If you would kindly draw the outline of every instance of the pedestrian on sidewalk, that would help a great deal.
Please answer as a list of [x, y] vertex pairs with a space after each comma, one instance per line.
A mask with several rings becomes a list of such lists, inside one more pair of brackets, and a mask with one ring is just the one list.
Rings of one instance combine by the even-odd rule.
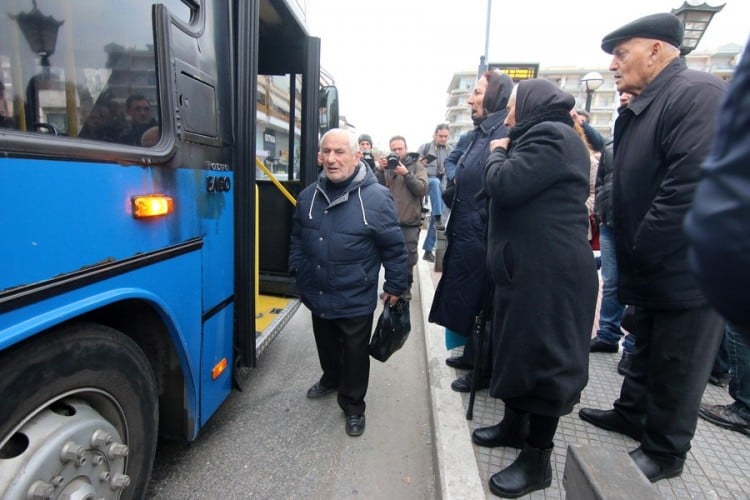
[[293, 218], [289, 263], [289, 270], [295, 277], [301, 300], [312, 313], [313, 331], [323, 375], [307, 392], [307, 398], [316, 399], [338, 391], [338, 403], [345, 415], [345, 431], [350, 436], [360, 436], [365, 430], [365, 397], [368, 385], [370, 360], [368, 347], [378, 298], [377, 294], [378, 278], [381, 265], [385, 268], [384, 300], [394, 304], [407, 288], [407, 259], [404, 238], [398, 222], [394, 201], [386, 188], [380, 185], [368, 166], [361, 162], [357, 141], [344, 129], [331, 129], [323, 135], [318, 157], [324, 166], [317, 183], [307, 186], [299, 195]]
[[[413, 269], [418, 261], [418, 245], [419, 235], [422, 224], [422, 200], [427, 193], [428, 179], [425, 167], [419, 162], [419, 153], [408, 152], [406, 140], [403, 136], [397, 135], [390, 138], [389, 145], [390, 151], [397, 159], [390, 155], [386, 158], [380, 158], [376, 165], [375, 175], [379, 182], [389, 189], [396, 204], [397, 214], [407, 247], [408, 257], [408, 287], [402, 298], [408, 301], [412, 299], [411, 289], [413, 281]], [[392, 164], [390, 158], [395, 160]]]
[[[447, 246], [443, 262], [443, 271], [435, 292], [429, 316], [430, 321], [445, 327], [468, 339], [462, 355], [448, 358], [445, 363], [455, 368], [472, 369], [478, 340], [472, 333], [474, 322], [482, 309], [486, 275], [486, 202], [476, 198], [482, 187], [482, 173], [489, 154], [489, 141], [507, 136], [507, 127], [503, 124], [507, 113], [506, 105], [514, 84], [507, 75], [499, 71], [487, 71], [480, 77], [468, 99], [475, 127], [470, 137], [471, 141], [459, 161], [454, 178], [455, 190], [451, 212], [446, 231]], [[451, 387], [458, 392], [470, 392], [472, 372], [453, 381]], [[477, 389], [486, 388], [489, 384], [489, 360], [485, 359], [486, 372], [477, 379]], [[486, 349], [485, 358], [489, 356], [489, 342], [483, 342]]]
[[736, 401], [727, 405], [707, 405], [701, 404], [699, 411], [699, 416], [708, 421], [718, 426], [743, 433], [750, 436], [750, 346], [743, 338], [738, 328], [730, 323], [726, 323], [724, 339], [729, 366], [730, 377], [728, 390], [730, 395]]
[[[595, 314], [598, 286], [596, 264], [588, 239], [589, 220], [585, 202], [589, 192], [590, 151], [575, 129], [570, 111], [575, 104], [574, 98], [547, 80], [532, 79], [519, 82], [510, 97], [506, 125], [511, 127], [508, 137], [490, 142], [491, 152], [485, 171], [485, 188], [490, 198], [487, 258], [490, 273], [495, 286], [492, 343], [493, 366], [489, 395], [503, 400], [506, 414], [501, 422], [493, 426], [475, 429], [472, 441], [481, 446], [507, 446], [523, 449], [517, 459], [490, 479], [490, 490], [496, 495], [512, 498], [550, 486], [552, 474], [550, 459], [559, 418], [571, 412], [588, 380], [588, 347]], [[550, 256], [564, 256], [564, 261]]]
[[441, 122], [435, 129], [432, 141], [421, 145], [418, 149], [420, 160], [425, 166], [428, 177], [428, 192], [430, 204], [430, 216], [428, 229], [422, 248], [424, 252], [423, 259], [429, 262], [435, 263], [435, 256], [434, 252], [437, 241], [437, 231], [445, 231], [445, 226], [442, 217], [443, 213], [442, 184], [445, 174], [445, 161], [453, 148], [448, 142], [450, 131], [449, 125]]
[[373, 153], [373, 145], [371, 136], [368, 134], [361, 134], [358, 138], [359, 149], [361, 156], [361, 160], [369, 167], [371, 171], [375, 172], [375, 159]]
[[659, 13], [637, 19], [606, 35], [602, 41], [602, 50], [613, 55], [610, 65], [618, 91], [633, 94], [629, 106], [617, 116], [614, 132], [614, 172], [612, 197], [618, 270], [618, 297], [622, 303], [633, 305], [636, 337], [634, 357], [622, 384], [620, 395], [610, 411], [583, 407], [578, 414], [582, 419], [598, 427], [627, 435], [641, 442], [640, 447], [630, 452], [631, 458], [649, 480], [655, 481], [680, 475], [696, 428], [699, 406], [723, 332], [723, 321], [708, 302], [691, 274], [687, 260], [688, 240], [681, 228], [700, 176], [700, 166], [708, 151], [720, 103], [726, 89], [726, 83], [710, 73], [688, 69], [680, 54], [684, 31], [683, 23], [673, 14]]
[[[604, 145], [596, 176], [596, 191], [594, 203], [594, 215], [599, 224], [599, 236], [601, 260], [602, 294], [599, 316], [599, 327], [590, 344], [590, 352], [617, 353], [619, 349], [619, 342], [623, 336], [622, 321], [626, 306], [619, 302], [617, 295], [617, 260], [614, 239], [614, 217], [611, 199], [614, 162], [614, 141], [611, 137]], [[623, 354], [616, 368], [619, 374], [624, 375], [631, 365], [634, 348], [634, 332], [629, 332], [623, 342]], [[622, 112], [627, 106], [631, 97], [629, 93], [623, 91], [620, 95], [618, 113]]]
[[742, 59], [734, 74], [720, 112], [717, 127], [713, 135], [711, 152], [701, 167], [702, 178], [698, 184], [693, 204], [685, 220], [684, 226], [692, 245], [690, 257], [691, 269], [708, 299], [728, 321], [741, 330], [746, 342], [750, 343], [750, 294], [746, 293], [750, 285], [750, 252], [746, 251], [750, 244], [750, 139], [750, 70], [750, 38], [745, 45]]

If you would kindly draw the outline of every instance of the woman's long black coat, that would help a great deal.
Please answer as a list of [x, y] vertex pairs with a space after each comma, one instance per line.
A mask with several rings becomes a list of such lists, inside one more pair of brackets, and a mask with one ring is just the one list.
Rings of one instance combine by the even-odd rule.
[[502, 109], [488, 116], [474, 131], [473, 140], [459, 163], [455, 179], [456, 185], [455, 198], [446, 230], [448, 244], [443, 260], [443, 271], [434, 296], [429, 318], [431, 322], [444, 326], [461, 335], [469, 336], [475, 318], [482, 308], [483, 288], [486, 276], [486, 200], [477, 200], [476, 195], [482, 190], [484, 166], [489, 156], [489, 141], [507, 136], [508, 128], [503, 124], [508, 110]]
[[585, 203], [589, 189], [590, 154], [571, 126], [565, 123], [545, 121], [532, 127], [512, 142], [509, 152], [497, 147], [487, 161], [486, 188], [491, 198], [488, 247], [488, 266], [495, 285], [493, 332], [493, 369], [490, 394], [518, 410], [549, 416], [561, 416], [571, 412], [587, 382], [589, 345], [597, 300], [598, 280], [593, 254], [587, 238], [588, 219]]

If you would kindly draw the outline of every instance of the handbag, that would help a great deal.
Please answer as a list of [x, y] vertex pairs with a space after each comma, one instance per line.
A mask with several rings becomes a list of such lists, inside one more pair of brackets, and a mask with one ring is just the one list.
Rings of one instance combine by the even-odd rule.
[[385, 305], [377, 323], [369, 344], [369, 354], [378, 361], [385, 362], [391, 355], [402, 347], [408, 337], [411, 328], [410, 319], [409, 302], [399, 298], [395, 305]]
[[590, 243], [593, 250], [600, 250], [599, 231], [599, 225], [593, 213], [589, 218], [591, 233], [591, 238]]

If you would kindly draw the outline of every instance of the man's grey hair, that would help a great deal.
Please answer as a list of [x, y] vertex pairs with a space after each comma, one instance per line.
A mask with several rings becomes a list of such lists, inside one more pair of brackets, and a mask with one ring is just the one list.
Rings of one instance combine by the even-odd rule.
[[359, 144], [356, 136], [351, 133], [347, 130], [339, 128], [333, 128], [324, 133], [320, 140], [319, 147], [319, 151], [322, 150], [322, 145], [327, 136], [334, 134], [345, 134], [348, 138], [350, 153], [354, 154], [359, 151]]
[[665, 47], [666, 48], [668, 53], [672, 55], [676, 54], [678, 57], [680, 53], [680, 48], [677, 47], [667, 42], [662, 42]]

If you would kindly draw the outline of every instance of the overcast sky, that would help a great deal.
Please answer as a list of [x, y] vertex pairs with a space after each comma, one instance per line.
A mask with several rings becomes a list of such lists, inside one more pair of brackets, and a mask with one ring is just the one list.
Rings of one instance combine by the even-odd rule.
[[[341, 111], [360, 133], [369, 132], [378, 148], [387, 148], [388, 138], [395, 134], [405, 135], [410, 151], [430, 140], [436, 124], [445, 120], [447, 89], [454, 71], [477, 70], [485, 45], [487, 0], [306, 0], [308, 28], [311, 34], [322, 39], [322, 66], [334, 77], [340, 93]], [[488, 55], [490, 62], [536, 62], [542, 67], [553, 66], [607, 67], [611, 58], [599, 49], [601, 39], [605, 34], [638, 17], [679, 7], [683, 0], [630, 0], [624, 2], [609, 0], [492, 0]], [[750, 0], [727, 0], [724, 9], [716, 15], [698, 47], [698, 52], [731, 43], [744, 45], [750, 32]], [[709, 5], [720, 5], [722, 1], [708, 0]]]

